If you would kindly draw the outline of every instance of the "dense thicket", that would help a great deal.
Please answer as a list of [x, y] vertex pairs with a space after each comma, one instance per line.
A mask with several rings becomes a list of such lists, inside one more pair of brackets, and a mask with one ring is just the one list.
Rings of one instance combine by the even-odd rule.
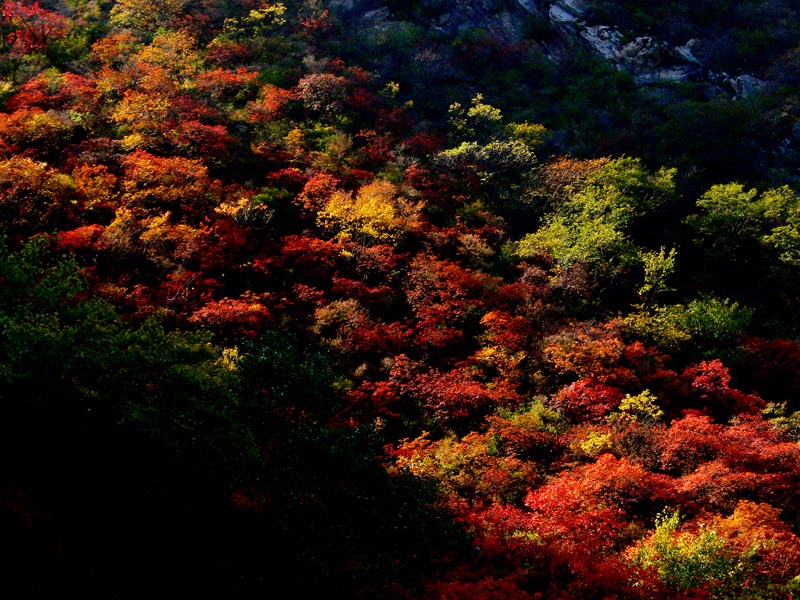
[[69, 590], [90, 597], [134, 598], [158, 589], [174, 594], [263, 594], [289, 588], [300, 598], [336, 591], [352, 598], [792, 598], [800, 585], [800, 444], [800, 277], [800, 205], [796, 191], [797, 90], [792, 59], [799, 43], [792, 3], [743, 2], [717, 20], [726, 3], [592, 3], [595, 13], [626, 27], [658, 29], [663, 36], [705, 35], [712, 50], [748, 33], [755, 49], [719, 55], [720, 66], [766, 60], [770, 85], [747, 101], [706, 96], [689, 83], [644, 87], [568, 43], [553, 60], [554, 31], [532, 20], [523, 41], [508, 42], [477, 29], [448, 40], [419, 3], [390, 3], [393, 28], [358, 33], [350, 16], [318, 2], [74, 0], [3, 3], [0, 71], [0, 527], [8, 597], [49, 597]]

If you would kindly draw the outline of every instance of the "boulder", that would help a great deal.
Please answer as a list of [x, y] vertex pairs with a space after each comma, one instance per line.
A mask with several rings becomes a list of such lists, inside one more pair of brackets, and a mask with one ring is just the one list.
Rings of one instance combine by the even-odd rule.
[[616, 29], [612, 27], [603, 25], [594, 25], [581, 28], [579, 34], [595, 51], [608, 60], [618, 62], [618, 58], [622, 49], [622, 34]]
[[745, 99], [752, 96], [761, 90], [766, 86], [766, 82], [749, 74], [741, 74], [741, 75], [726, 78], [724, 82], [734, 99]]

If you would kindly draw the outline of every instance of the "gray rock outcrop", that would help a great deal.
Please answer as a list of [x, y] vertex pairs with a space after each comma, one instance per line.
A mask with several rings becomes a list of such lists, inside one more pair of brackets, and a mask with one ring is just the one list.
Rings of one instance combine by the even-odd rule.
[[[705, 68], [697, 54], [702, 42], [696, 39], [687, 40], [683, 45], [675, 45], [648, 35], [637, 36], [632, 39], [613, 25], [592, 22], [587, 0], [422, 0], [415, 4], [415, 9], [425, 16], [426, 26], [441, 33], [454, 36], [478, 29], [485, 31], [497, 38], [513, 41], [523, 38], [526, 20], [532, 17], [547, 20], [566, 45], [577, 43], [586, 46], [620, 70], [629, 73], [638, 84], [645, 85], [687, 81], [704, 82], [710, 86], [710, 93], [722, 93], [735, 99], [749, 97], [764, 87], [765, 82], [747, 74], [732, 76], [712, 72]], [[328, 5], [343, 17], [354, 21], [360, 29], [382, 31], [397, 23], [397, 18], [384, 3], [377, 0], [331, 0]], [[549, 55], [554, 61], [565, 55], [557, 42]]]
[[631, 40], [612, 25], [589, 23], [587, 17], [587, 7], [584, 0], [556, 0], [550, 4], [547, 14], [553, 27], [566, 36], [581, 41], [620, 70], [629, 73], [638, 84], [647, 85], [672, 82], [694, 81], [707, 83], [711, 94], [722, 93], [734, 99], [748, 98], [765, 87], [766, 82], [749, 74], [741, 74], [733, 77], [723, 73], [716, 73], [705, 68], [696, 51], [703, 43], [697, 39], [691, 39], [682, 45], [673, 45], [650, 36], [639, 36]]

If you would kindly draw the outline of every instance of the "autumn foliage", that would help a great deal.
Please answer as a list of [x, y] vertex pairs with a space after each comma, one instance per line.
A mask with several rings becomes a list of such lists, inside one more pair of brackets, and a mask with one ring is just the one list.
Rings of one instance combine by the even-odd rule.
[[[115, 2], [4, 2], [0, 27], [0, 425], [0, 554], [23, 598], [77, 590], [91, 597], [142, 597], [164, 581], [165, 594], [264, 595], [288, 585], [299, 598], [338, 593], [351, 598], [521, 600], [794, 598], [800, 589], [800, 349], [798, 333], [800, 208], [791, 169], [774, 168], [752, 187], [719, 181], [701, 190], [696, 178], [716, 173], [706, 166], [658, 163], [588, 146], [589, 130], [569, 130], [548, 106], [559, 93], [555, 65], [527, 75], [525, 96], [540, 84], [547, 99], [521, 109], [502, 77], [516, 78], [550, 41], [494, 39], [487, 31], [461, 31], [453, 44], [406, 23], [438, 9], [394, 2], [369, 14], [392, 16], [375, 40], [343, 35], [356, 17], [325, 2], [122, 0]], [[789, 118], [780, 152], [786, 161], [796, 154], [797, 104], [785, 85], [786, 106], [765, 105], [763, 123]], [[503, 67], [493, 99], [473, 91], [464, 66], [490, 57]], [[379, 66], [358, 44], [402, 56]], [[603, 83], [589, 93], [575, 82], [569, 93], [588, 101]]]

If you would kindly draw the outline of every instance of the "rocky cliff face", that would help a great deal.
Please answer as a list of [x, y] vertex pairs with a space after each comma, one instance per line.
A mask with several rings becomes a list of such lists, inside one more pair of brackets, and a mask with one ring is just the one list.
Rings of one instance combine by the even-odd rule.
[[[524, 38], [526, 24], [533, 18], [539, 23], [546, 22], [560, 36], [563, 43], [585, 45], [620, 70], [629, 73], [637, 83], [644, 85], [674, 82], [692, 81], [707, 83], [710, 95], [723, 94], [736, 98], [750, 96], [764, 86], [765, 82], [747, 74], [734, 76], [710, 71], [697, 56], [696, 50], [703, 42], [697, 39], [688, 39], [681, 45], [674, 45], [650, 36], [626, 36], [613, 24], [594, 23], [586, 0], [424, 0], [414, 2], [368, 0], [331, 0], [328, 5], [344, 19], [357, 21], [359, 27], [380, 29], [394, 22], [405, 20], [423, 21], [424, 26], [442, 34], [457, 35], [470, 30], [481, 29], [498, 38], [514, 41]], [[557, 61], [561, 53], [554, 50], [551, 57]]]
[[717, 73], [707, 69], [695, 51], [702, 43], [699, 39], [689, 39], [682, 45], [674, 45], [650, 36], [638, 36], [631, 39], [625, 37], [615, 26], [593, 23], [588, 19], [586, 3], [582, 0], [558, 0], [549, 5], [548, 18], [553, 26], [566, 36], [581, 39], [600, 55], [618, 68], [631, 74], [638, 84], [652, 84], [672, 82], [698, 81], [710, 84], [709, 93], [723, 93], [736, 98], [748, 97], [763, 87], [765, 82], [749, 74], [730, 76], [726, 73]]
[[697, 76], [702, 70], [701, 62], [694, 56], [692, 50], [698, 40], [689, 40], [684, 46], [676, 47], [648, 36], [637, 37], [632, 40], [626, 40], [622, 33], [613, 26], [600, 24], [590, 24], [586, 19], [586, 5], [580, 0], [560, 0], [550, 5], [548, 15], [553, 26], [566, 35], [580, 38], [604, 58], [616, 65], [618, 69], [629, 72], [639, 84], [651, 83], [685, 81]]

